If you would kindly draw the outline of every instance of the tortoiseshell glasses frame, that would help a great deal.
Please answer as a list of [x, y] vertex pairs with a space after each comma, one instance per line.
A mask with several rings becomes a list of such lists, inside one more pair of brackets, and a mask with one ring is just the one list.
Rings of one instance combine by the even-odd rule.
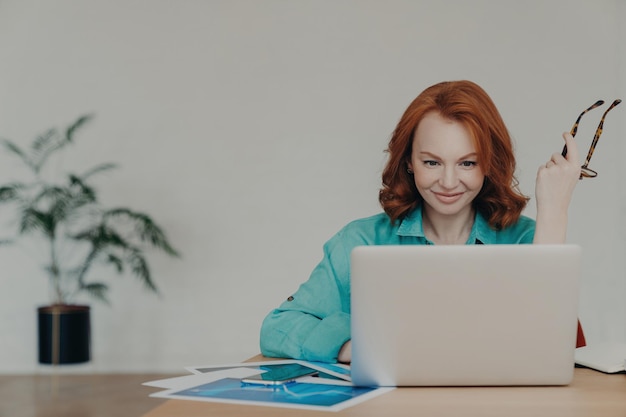
[[[622, 99], [616, 99], [606, 111], [605, 111], [597, 128], [585, 160], [581, 168], [581, 172], [580, 179], [587, 178], [593, 178], [597, 176], [597, 172], [589, 168], [588, 166], [600, 136], [602, 134], [604, 121], [608, 112], [621, 103]], [[591, 106], [583, 111], [576, 120], [570, 132], [573, 137], [576, 135], [579, 123], [583, 115], [589, 111], [598, 107], [605, 103], [603, 100], [599, 100]], [[565, 145], [562, 152], [563, 157], [567, 155], [567, 148]]]

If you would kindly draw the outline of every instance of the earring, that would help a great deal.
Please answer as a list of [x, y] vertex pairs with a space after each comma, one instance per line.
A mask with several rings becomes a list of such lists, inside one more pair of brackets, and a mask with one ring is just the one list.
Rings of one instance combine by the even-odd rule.
[[409, 174], [413, 174], [413, 170], [411, 168], [407, 168], [407, 173]]

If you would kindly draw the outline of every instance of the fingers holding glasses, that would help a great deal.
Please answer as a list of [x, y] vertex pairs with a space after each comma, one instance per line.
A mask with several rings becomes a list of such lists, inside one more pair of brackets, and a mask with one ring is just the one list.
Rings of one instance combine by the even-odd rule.
[[565, 146], [567, 147], [568, 151], [566, 155], [562, 157], [567, 161], [571, 163], [575, 163], [575, 165], [579, 166], [580, 162], [579, 150], [576, 142], [573, 136], [570, 132], [563, 132], [562, 136], [565, 142]]
[[561, 153], [556, 153], [552, 154], [550, 160], [545, 163], [545, 168], [549, 168], [553, 167], [557, 165], [569, 164], [573, 164], [575, 166], [579, 166], [579, 152], [578, 147], [571, 133], [566, 132], [562, 134], [565, 141], [565, 146], [568, 150], [565, 156]]
[[561, 153], [554, 153], [548, 161], [538, 169], [535, 188], [535, 192], [538, 208], [545, 213], [551, 213], [556, 217], [567, 211], [574, 189], [579, 179], [581, 170], [579, 160], [579, 152], [578, 147], [573, 137], [570, 133], [564, 133], [563, 137], [569, 153], [564, 157]]

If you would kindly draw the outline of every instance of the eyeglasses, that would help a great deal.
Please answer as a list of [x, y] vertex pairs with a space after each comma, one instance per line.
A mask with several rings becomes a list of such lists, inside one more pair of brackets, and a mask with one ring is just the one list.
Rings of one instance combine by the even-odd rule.
[[[597, 128], [585, 160], [581, 168], [581, 172], [580, 179], [587, 178], [593, 178], [597, 176], [597, 172], [589, 168], [588, 165], [592, 156], [600, 136], [602, 134], [604, 121], [608, 112], [621, 103], [622, 99], [616, 99], [606, 111], [605, 111]], [[573, 137], [576, 135], [579, 123], [583, 115], [589, 111], [598, 107], [604, 104], [604, 100], [599, 100], [591, 106], [583, 111], [576, 120], [570, 132]], [[567, 146], [564, 146], [562, 153], [564, 157], [567, 155]]]

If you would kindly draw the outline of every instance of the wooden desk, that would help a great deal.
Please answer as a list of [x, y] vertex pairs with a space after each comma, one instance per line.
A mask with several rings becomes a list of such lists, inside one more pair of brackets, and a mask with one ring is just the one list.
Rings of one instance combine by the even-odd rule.
[[583, 368], [576, 368], [573, 383], [563, 387], [498, 387], [432, 388], [401, 388], [336, 413], [270, 407], [237, 405], [178, 400], [169, 400], [143, 416], [146, 417], [195, 417], [218, 416], [224, 417], [269, 416], [273, 417], [296, 416], [328, 416], [333, 415], [366, 417], [371, 416], [382, 417], [411, 416], [487, 416], [510, 417], [520, 416], [579, 417], [626, 417], [626, 374], [609, 375]]
[[48, 373], [14, 375], [0, 374], [0, 417], [137, 417], [165, 402], [167, 400], [156, 398], [150, 398], [149, 394], [154, 392], [154, 388], [143, 386], [143, 382], [178, 376], [173, 374], [65, 374], [63, 367], [59, 366]]

